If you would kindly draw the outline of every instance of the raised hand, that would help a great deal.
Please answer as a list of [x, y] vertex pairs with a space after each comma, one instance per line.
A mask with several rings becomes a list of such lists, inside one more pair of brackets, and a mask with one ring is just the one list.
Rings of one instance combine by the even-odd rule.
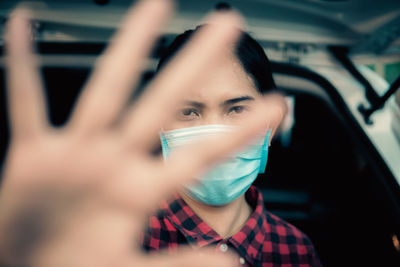
[[281, 120], [281, 114], [269, 105], [260, 103], [240, 131], [195, 144], [172, 155], [167, 166], [162, 160], [151, 153], [157, 141], [161, 125], [174, 111], [174, 107], [186, 92], [200, 83], [213, 71], [227, 46], [231, 45], [238, 36], [241, 19], [236, 13], [213, 14], [209, 19], [210, 25], [201, 30], [176, 58], [152, 81], [138, 101], [126, 109], [127, 100], [140, 75], [143, 64], [162, 26], [173, 11], [169, 0], [143, 0], [129, 11], [119, 31], [104, 54], [98, 61], [91, 77], [87, 83], [68, 123], [63, 128], [54, 128], [48, 123], [42, 85], [29, 39], [29, 11], [17, 10], [12, 14], [6, 30], [7, 56], [8, 103], [11, 128], [11, 142], [5, 164], [0, 195], [0, 266], [176, 266], [232, 266], [237, 262], [233, 255], [219, 255], [208, 252], [187, 251], [174, 255], [144, 256], [136, 245], [148, 214], [157, 207], [157, 203], [175, 190], [178, 186], [204, 171], [216, 161], [233, 152], [261, 130]]

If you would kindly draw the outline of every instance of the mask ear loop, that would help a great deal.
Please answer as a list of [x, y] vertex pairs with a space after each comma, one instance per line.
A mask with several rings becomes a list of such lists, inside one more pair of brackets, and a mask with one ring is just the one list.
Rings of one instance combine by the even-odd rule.
[[263, 146], [261, 154], [261, 158], [259, 172], [261, 174], [263, 174], [265, 171], [266, 166], [268, 158], [269, 141], [272, 131], [272, 129], [269, 129], [266, 136], [264, 140]]
[[168, 143], [163, 130], [161, 130], [160, 135], [161, 144], [162, 148], [162, 152], [164, 160], [166, 161], [169, 154], [170, 150]]

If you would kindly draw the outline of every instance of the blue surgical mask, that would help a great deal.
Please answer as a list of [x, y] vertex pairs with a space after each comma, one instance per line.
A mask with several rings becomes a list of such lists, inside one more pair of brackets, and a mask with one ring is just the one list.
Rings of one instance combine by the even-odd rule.
[[[200, 177], [197, 185], [184, 185], [184, 189], [189, 196], [195, 200], [208, 205], [218, 206], [228, 204], [246, 192], [247, 190], [254, 181], [259, 173], [264, 173], [267, 161], [268, 153], [268, 147], [271, 131], [269, 130], [266, 134], [262, 134], [257, 140], [253, 142], [245, 149], [237, 153], [224, 162], [214, 167], [204, 175]], [[160, 134], [163, 155], [165, 160], [167, 160], [169, 153], [175, 149], [194, 142], [217, 134], [230, 132], [234, 130], [235, 126], [223, 125], [206, 125], [167, 131]]]

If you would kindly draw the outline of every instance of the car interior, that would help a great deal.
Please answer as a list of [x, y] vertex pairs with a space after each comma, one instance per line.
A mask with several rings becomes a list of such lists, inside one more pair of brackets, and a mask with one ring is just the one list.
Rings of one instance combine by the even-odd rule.
[[[393, 246], [393, 234], [400, 229], [399, 195], [395, 195], [388, 189], [395, 181], [371, 143], [361, 130], [332, 84], [321, 76], [306, 68], [293, 64], [273, 62], [272, 66], [277, 85], [282, 92], [294, 99], [294, 123], [288, 140], [283, 141], [279, 135], [273, 140], [270, 150], [266, 172], [258, 177], [255, 183], [262, 192], [267, 210], [291, 223], [307, 234], [314, 244], [324, 266], [400, 266], [400, 255]], [[55, 125], [62, 126], [67, 119], [76, 98], [90, 71], [93, 60], [104, 49], [105, 43], [82, 44], [39, 43], [38, 50], [45, 58], [42, 71], [47, 93], [51, 121]], [[1, 159], [3, 163], [9, 136], [7, 122], [4, 64], [1, 64], [0, 81], [1, 92], [0, 96], [1, 128]], [[154, 76], [154, 65], [144, 72], [141, 87]], [[151, 56], [155, 62], [166, 44], [161, 42]]]

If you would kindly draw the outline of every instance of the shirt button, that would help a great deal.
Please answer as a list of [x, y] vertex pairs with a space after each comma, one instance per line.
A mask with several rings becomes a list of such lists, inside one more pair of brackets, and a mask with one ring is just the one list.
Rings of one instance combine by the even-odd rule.
[[226, 252], [228, 249], [228, 248], [227, 244], [221, 244], [219, 248], [222, 252]]
[[245, 263], [245, 261], [243, 257], [240, 257], [239, 260], [240, 264], [244, 265]]

